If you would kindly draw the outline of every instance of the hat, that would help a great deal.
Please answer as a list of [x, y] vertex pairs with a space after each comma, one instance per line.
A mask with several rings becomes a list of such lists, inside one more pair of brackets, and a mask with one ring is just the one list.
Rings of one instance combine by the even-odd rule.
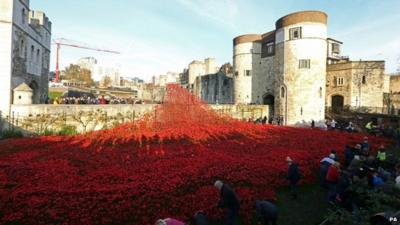
[[287, 162], [292, 162], [294, 161], [290, 158], [292, 157], [287, 156], [286, 159]]
[[214, 185], [217, 189], [221, 190], [223, 185], [223, 182], [219, 180], [217, 180], [214, 184]]
[[329, 158], [334, 159], [335, 159], [335, 154], [331, 153], [330, 155], [329, 153]]

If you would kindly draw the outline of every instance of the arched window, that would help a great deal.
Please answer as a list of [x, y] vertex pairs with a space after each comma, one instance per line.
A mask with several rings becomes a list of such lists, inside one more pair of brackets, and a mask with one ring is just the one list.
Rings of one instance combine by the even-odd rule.
[[362, 84], [366, 84], [366, 76], [364, 76], [366, 75], [362, 76]]
[[34, 47], [35, 46], [31, 45], [30, 59], [32, 61], [34, 61]]
[[285, 92], [285, 88], [283, 87], [281, 87], [281, 98], [285, 98], [286, 93]]
[[36, 60], [38, 64], [40, 61], [40, 49], [37, 49], [36, 56]]

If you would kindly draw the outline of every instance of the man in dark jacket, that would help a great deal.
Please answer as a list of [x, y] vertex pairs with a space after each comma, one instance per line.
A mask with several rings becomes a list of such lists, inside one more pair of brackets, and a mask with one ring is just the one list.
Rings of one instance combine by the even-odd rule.
[[228, 212], [226, 218], [226, 225], [234, 225], [236, 217], [237, 217], [240, 206], [239, 200], [234, 192], [230, 187], [219, 180], [217, 180], [214, 185], [219, 191], [220, 189], [220, 200], [218, 204], [218, 207], [223, 208], [227, 208]]
[[296, 199], [297, 197], [297, 185], [300, 179], [300, 175], [299, 171], [298, 166], [290, 157], [287, 157], [286, 160], [288, 164], [288, 174], [287, 178], [289, 181], [291, 191], [291, 195], [293, 199]]
[[263, 225], [270, 225], [270, 221], [272, 225], [276, 225], [278, 216], [278, 210], [276, 206], [277, 205], [275, 205], [269, 201], [265, 201], [257, 200], [255, 204], [255, 206], [257, 217], [257, 222], [261, 220], [263, 223]]

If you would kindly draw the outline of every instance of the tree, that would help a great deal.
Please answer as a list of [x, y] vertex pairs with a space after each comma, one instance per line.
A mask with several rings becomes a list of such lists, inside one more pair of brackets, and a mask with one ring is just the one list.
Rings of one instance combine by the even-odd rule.
[[105, 76], [102, 78], [101, 85], [101, 86], [107, 88], [111, 86], [112, 85], [112, 81], [110, 77], [109, 76]]
[[71, 64], [62, 71], [62, 75], [61, 78], [66, 80], [82, 82], [86, 84], [85, 85], [89, 87], [94, 85], [94, 81], [92, 78], [92, 76], [91, 71], [80, 67], [79, 65]]

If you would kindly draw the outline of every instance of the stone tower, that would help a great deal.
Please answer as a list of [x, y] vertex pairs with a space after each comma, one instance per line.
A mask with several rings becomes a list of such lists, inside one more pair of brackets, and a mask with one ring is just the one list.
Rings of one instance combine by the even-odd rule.
[[252, 96], [253, 86], [253, 81], [257, 75], [260, 62], [261, 50], [261, 35], [257, 34], [246, 34], [248, 35], [237, 36], [233, 41], [233, 54], [234, 82], [234, 102], [241, 104], [249, 104], [255, 102]]
[[276, 22], [275, 41], [275, 58], [274, 62], [275, 84], [275, 113], [280, 116], [284, 124], [293, 125], [299, 125], [302, 123], [309, 123], [313, 120], [323, 122], [325, 114], [325, 95], [327, 48], [327, 15], [319, 11], [303, 11], [290, 14], [281, 18]]

